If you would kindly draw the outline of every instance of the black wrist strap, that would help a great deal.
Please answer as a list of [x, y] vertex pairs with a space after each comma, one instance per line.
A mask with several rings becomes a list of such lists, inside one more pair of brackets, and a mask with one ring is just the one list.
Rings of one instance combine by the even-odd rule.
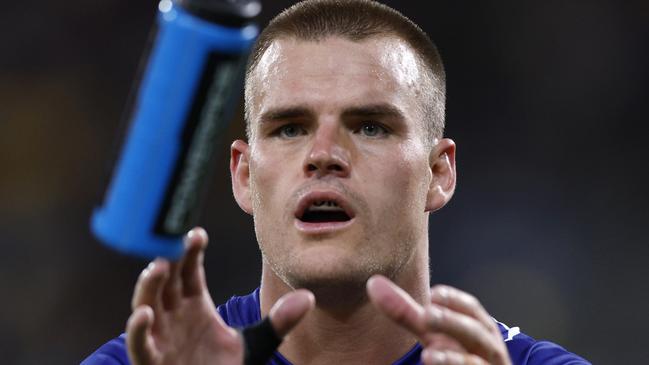
[[266, 364], [280, 344], [282, 340], [275, 331], [268, 317], [267, 317], [255, 325], [242, 329], [242, 334], [244, 341], [244, 365], [262, 365]]

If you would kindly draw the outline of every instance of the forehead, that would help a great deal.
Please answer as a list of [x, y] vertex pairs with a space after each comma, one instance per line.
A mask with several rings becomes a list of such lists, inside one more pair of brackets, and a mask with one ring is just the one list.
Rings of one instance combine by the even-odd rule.
[[289, 38], [276, 39], [264, 53], [252, 75], [251, 90], [253, 102], [251, 106], [252, 118], [264, 112], [264, 108], [287, 106], [300, 104], [315, 108], [335, 109], [353, 104], [374, 103], [390, 103], [401, 109], [407, 115], [415, 112], [416, 89], [420, 83], [421, 69], [416, 55], [407, 43], [395, 37], [375, 37], [360, 41], [352, 41], [338, 37], [331, 37], [316, 41], [306, 41]]

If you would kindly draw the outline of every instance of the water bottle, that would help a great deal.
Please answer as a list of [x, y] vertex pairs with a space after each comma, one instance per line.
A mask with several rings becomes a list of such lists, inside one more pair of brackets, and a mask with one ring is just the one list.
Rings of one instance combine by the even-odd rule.
[[91, 230], [101, 242], [123, 253], [146, 258], [161, 257], [177, 260], [183, 253], [183, 236], [196, 219], [198, 204], [205, 190], [205, 183], [215, 148], [240, 102], [246, 59], [259, 30], [252, 20], [261, 10], [260, 2], [253, 0], [162, 0], [159, 4], [152, 46], [144, 56], [140, 78], [136, 81], [134, 99], [125, 114], [130, 124], [102, 205], [95, 210], [91, 219]]

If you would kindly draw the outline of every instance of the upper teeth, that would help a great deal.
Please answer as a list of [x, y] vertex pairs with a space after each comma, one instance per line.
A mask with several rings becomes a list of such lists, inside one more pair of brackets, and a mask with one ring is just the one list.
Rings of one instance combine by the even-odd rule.
[[319, 211], [330, 211], [341, 210], [343, 209], [338, 206], [338, 204], [333, 201], [328, 201], [322, 200], [324, 201], [316, 201], [311, 204], [308, 209], [310, 211], [318, 210]]

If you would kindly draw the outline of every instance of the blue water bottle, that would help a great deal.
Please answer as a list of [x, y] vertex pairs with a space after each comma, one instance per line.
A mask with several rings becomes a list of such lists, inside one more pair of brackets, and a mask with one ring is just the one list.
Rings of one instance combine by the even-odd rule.
[[158, 14], [153, 43], [145, 59], [145, 67], [136, 88], [137, 93], [126, 114], [130, 121], [129, 128], [102, 206], [96, 209], [91, 220], [91, 229], [99, 240], [121, 252], [150, 259], [159, 256], [175, 260], [183, 254], [182, 238], [193, 222], [212, 158], [215, 145], [239, 105], [247, 56], [259, 29], [251, 22], [261, 9], [260, 1], [251, 0], [162, 0], [158, 6]]

